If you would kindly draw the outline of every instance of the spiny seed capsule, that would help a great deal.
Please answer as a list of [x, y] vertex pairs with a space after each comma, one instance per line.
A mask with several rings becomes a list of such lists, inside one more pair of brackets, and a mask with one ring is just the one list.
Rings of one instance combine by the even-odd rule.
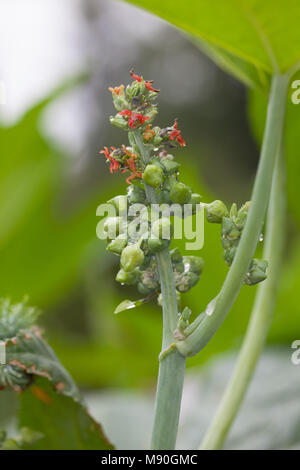
[[144, 260], [144, 254], [140, 247], [139, 248], [138, 244], [133, 244], [135, 245], [130, 245], [125, 248], [122, 252], [121, 257], [121, 264], [122, 268], [126, 271], [131, 271], [142, 264]]
[[170, 197], [172, 202], [174, 203], [181, 204], [185, 204], [189, 202], [191, 198], [192, 192], [190, 188], [186, 185], [183, 183], [180, 182], [173, 184], [170, 193]]
[[138, 186], [134, 185], [130, 185], [127, 190], [128, 196], [128, 201], [130, 205], [140, 203], [140, 204], [144, 204], [146, 200], [146, 195], [144, 189]]
[[122, 252], [125, 247], [126, 247], [127, 243], [127, 237], [122, 234], [121, 234], [109, 243], [106, 249], [109, 251], [118, 255], [121, 255]]
[[132, 285], [136, 284], [139, 276], [138, 272], [134, 270], [129, 272], [125, 271], [124, 269], [120, 269], [117, 274], [116, 277], [116, 281], [122, 284]]
[[151, 236], [154, 238], [158, 238], [166, 240], [168, 240], [171, 238], [172, 230], [172, 225], [170, 219], [165, 217], [156, 220], [152, 223], [151, 230]]
[[142, 177], [144, 182], [150, 186], [158, 188], [162, 183], [164, 178], [164, 174], [162, 169], [156, 165], [154, 164], [148, 164], [145, 169]]
[[228, 210], [226, 206], [223, 202], [219, 200], [216, 200], [211, 203], [206, 205], [206, 217], [208, 222], [213, 223], [221, 223], [223, 218], [228, 216]]

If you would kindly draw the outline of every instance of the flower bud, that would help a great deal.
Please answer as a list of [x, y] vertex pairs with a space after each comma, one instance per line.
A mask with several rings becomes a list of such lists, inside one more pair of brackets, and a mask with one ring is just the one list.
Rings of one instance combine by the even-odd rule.
[[115, 239], [110, 242], [106, 249], [116, 254], [121, 255], [122, 252], [125, 247], [126, 247], [127, 243], [127, 237], [126, 237], [122, 234]]
[[197, 256], [184, 256], [183, 258], [184, 264], [188, 269], [188, 271], [190, 271], [196, 274], [200, 275], [202, 272], [204, 267], [204, 263], [203, 259]]
[[168, 247], [169, 243], [169, 240], [163, 240], [159, 238], [149, 238], [148, 243], [148, 249], [150, 254], [153, 254], [163, 250], [164, 248]]
[[123, 221], [122, 217], [108, 217], [105, 221], [103, 227], [104, 230], [107, 234], [110, 239], [113, 239], [120, 234], [123, 225]]
[[152, 223], [151, 230], [151, 236], [154, 237], [166, 240], [170, 240], [172, 232], [172, 224], [170, 219], [166, 217], [162, 217], [162, 218], [156, 220]]
[[141, 203], [139, 204], [144, 204], [146, 200], [146, 195], [144, 189], [136, 185], [133, 185], [133, 184], [129, 186], [127, 190], [128, 198], [128, 203], [131, 205]]
[[130, 245], [124, 248], [121, 255], [121, 264], [122, 268], [126, 271], [131, 271], [142, 264], [144, 260], [144, 254], [138, 244], [133, 244], [135, 245]]
[[150, 186], [157, 188], [162, 184], [164, 178], [164, 174], [162, 169], [156, 165], [154, 164], [148, 164], [145, 169], [142, 177], [144, 182]]
[[252, 262], [249, 270], [244, 281], [246, 285], [247, 284], [250, 285], [254, 285], [266, 279], [267, 277], [266, 271], [268, 266], [268, 262], [265, 260], [261, 260], [254, 258]]
[[117, 274], [116, 279], [116, 281], [122, 284], [132, 285], [136, 284], [139, 276], [138, 272], [134, 270], [135, 271], [132, 271], [128, 272], [122, 269], [120, 269]]
[[228, 216], [228, 210], [226, 206], [223, 202], [219, 200], [216, 200], [211, 203], [206, 205], [206, 217], [208, 222], [213, 223], [221, 223], [223, 218]]
[[223, 257], [226, 263], [226, 264], [230, 266], [232, 264], [234, 257], [236, 253], [237, 247], [235, 246], [231, 247], [228, 247], [224, 252]]
[[179, 263], [183, 261], [183, 258], [181, 254], [179, 249], [177, 247], [170, 251], [170, 255], [171, 257], [172, 263]]
[[250, 207], [251, 202], [249, 201], [248, 200], [239, 210], [236, 219], [236, 225], [241, 229], [243, 229], [246, 221], [248, 212]]
[[158, 196], [158, 202], [161, 204], [169, 204], [171, 202], [170, 195], [169, 191], [165, 190], [161, 190]]
[[202, 200], [202, 196], [200, 194], [196, 193], [192, 193], [192, 194], [191, 198], [190, 203], [194, 205], [195, 204], [200, 204], [201, 200]]
[[117, 115], [115, 116], [111, 116], [110, 119], [110, 123], [115, 126], [124, 130], [126, 130], [128, 129], [128, 125], [127, 121], [121, 116]]
[[125, 195], [120, 195], [108, 200], [108, 202], [113, 204], [116, 210], [118, 215], [122, 215], [126, 213], [127, 211], [127, 196]]
[[141, 282], [140, 281], [137, 285], [138, 290], [141, 295], [145, 295], [146, 296], [150, 294], [150, 293], [154, 291]]
[[178, 171], [180, 164], [168, 158], [166, 158], [161, 161], [161, 164], [166, 175], [170, 175]]
[[186, 272], [176, 278], [176, 289], [180, 292], [182, 293], [187, 292], [198, 282], [200, 275], [193, 272]]
[[237, 204], [235, 203], [233, 203], [230, 210], [230, 217], [232, 218], [236, 217], [238, 212], [237, 208]]
[[188, 203], [190, 201], [192, 193], [191, 189], [186, 185], [185, 184], [180, 182], [175, 182], [177, 183], [173, 184], [170, 192], [170, 196], [171, 200], [173, 203], [184, 204]]

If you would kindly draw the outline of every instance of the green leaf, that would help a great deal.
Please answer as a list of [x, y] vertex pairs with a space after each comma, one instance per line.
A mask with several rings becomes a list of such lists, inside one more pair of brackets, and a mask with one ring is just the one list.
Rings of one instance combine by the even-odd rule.
[[100, 426], [89, 414], [83, 404], [78, 390], [72, 378], [61, 364], [53, 351], [43, 338], [40, 330], [31, 324], [35, 318], [34, 310], [21, 304], [14, 306], [7, 301], [0, 300], [0, 324], [1, 340], [5, 341], [6, 351], [6, 363], [0, 366], [0, 391], [11, 389], [20, 392], [19, 422], [21, 433], [19, 438], [5, 440], [5, 434], [0, 435], [0, 444], [5, 448], [56, 449], [107, 449], [112, 447], [105, 437]]
[[89, 414], [83, 405], [79, 402], [70, 397], [57, 394], [51, 387], [47, 380], [40, 378], [20, 396], [19, 424], [21, 428], [27, 427], [37, 432], [42, 432], [43, 436], [30, 444], [24, 443], [22, 449], [39, 450], [93, 450], [112, 449], [113, 447], [106, 439], [100, 426]]
[[149, 2], [145, 0], [128, 0], [151, 11], [177, 26], [183, 30], [207, 43], [210, 49], [209, 56], [212, 52], [216, 61], [222, 60], [224, 66], [240, 79], [242, 74], [244, 82], [263, 85], [266, 77], [276, 71], [286, 72], [300, 62], [300, 41], [299, 30], [300, 4], [298, 0], [266, 0], [262, 1], [258, 0], [214, 0], [191, 0], [187, 2], [176, 0], [153, 0]]
[[[300, 170], [299, 147], [300, 110], [300, 104], [293, 104], [291, 97], [292, 94], [295, 90], [290, 86], [287, 103], [285, 133], [285, 143], [287, 167], [287, 177], [288, 205], [290, 211], [299, 225], [300, 225], [300, 206], [298, 201], [299, 197], [299, 178]], [[264, 127], [265, 119], [267, 111], [267, 98], [262, 94], [255, 91], [251, 91], [249, 97], [249, 110], [250, 122], [254, 135], [260, 144], [261, 144]], [[290, 83], [300, 78], [300, 74], [296, 74]]]

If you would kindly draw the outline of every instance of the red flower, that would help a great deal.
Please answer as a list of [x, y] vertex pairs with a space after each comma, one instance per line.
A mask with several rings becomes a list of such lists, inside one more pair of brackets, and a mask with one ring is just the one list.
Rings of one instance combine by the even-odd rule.
[[176, 119], [173, 126], [173, 129], [170, 134], [169, 137], [170, 140], [177, 140], [177, 141], [181, 147], [187, 146], [185, 141], [181, 135], [181, 131], [178, 130], [178, 124]]
[[140, 178], [142, 177], [142, 173], [138, 171], [137, 172], [136, 164], [134, 160], [134, 158], [128, 158], [125, 163], [128, 168], [129, 171], [131, 171], [131, 175], [126, 179], [127, 184], [131, 184], [131, 181], [136, 178]]
[[[107, 147], [104, 147], [104, 150], [102, 150], [98, 153], [103, 153], [108, 161], [110, 162], [110, 171], [111, 173], [115, 173], [117, 172], [119, 167], [120, 167], [120, 163], [115, 159], [112, 157]], [[115, 147], [111, 147], [111, 151], [115, 150]]]
[[130, 75], [133, 79], [134, 80], [138, 81], [139, 82], [143, 81], [142, 80], [142, 77], [134, 73], [134, 69], [131, 69], [130, 71]]
[[[161, 90], [156, 89], [152, 87], [153, 81], [154, 80], [145, 80], [145, 87], [150, 91], [152, 91], [157, 93]], [[135, 74], [133, 69], [131, 69], [130, 72], [130, 76], [135, 80], [139, 82], [142, 82], [142, 77], [136, 74]]]
[[143, 114], [132, 112], [131, 110], [125, 109], [118, 114], [122, 116], [126, 116], [130, 119], [128, 119], [128, 123], [130, 128], [135, 128], [137, 123], [138, 124], [142, 125], [146, 122], [145, 121], [149, 119], [149, 117], [143, 115]]

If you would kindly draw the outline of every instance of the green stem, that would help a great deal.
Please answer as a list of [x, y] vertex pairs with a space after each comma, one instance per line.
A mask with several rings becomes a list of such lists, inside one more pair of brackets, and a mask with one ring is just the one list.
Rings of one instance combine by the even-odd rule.
[[266, 125], [260, 161], [255, 182], [251, 201], [251, 205], [243, 233], [238, 248], [237, 252], [219, 295], [213, 309], [209, 314], [205, 314], [203, 319], [191, 334], [184, 340], [177, 343], [178, 350], [185, 356], [192, 356], [198, 353], [209, 341], [218, 329], [228, 313], [238, 294], [254, 254], [261, 232], [272, 185], [272, 176], [274, 168], [276, 155], [279, 147], [284, 124], [288, 78], [287, 76], [279, 75], [275, 75], [272, 80]]
[[234, 372], [212, 423], [201, 445], [201, 449], [218, 449], [222, 447], [228, 432], [237, 414], [246, 392], [265, 342], [275, 307], [276, 296], [279, 282], [284, 244], [286, 202], [285, 171], [285, 161], [283, 147], [278, 155], [274, 174], [268, 215], [264, 251], [264, 258], [269, 260], [268, 278], [259, 286], [249, 324]]
[[[185, 358], [176, 349], [163, 358], [160, 363], [155, 408], [155, 414], [152, 437], [151, 449], [164, 450], [170, 450], [175, 448], [179, 418], [184, 378], [185, 366]], [[174, 341], [173, 333], [176, 328], [178, 319], [178, 313], [176, 293], [173, 270], [168, 247], [156, 255], [157, 262], [160, 278], [163, 309], [163, 332], [162, 351], [166, 350]], [[139, 132], [135, 130], [134, 137], [137, 145], [142, 155], [144, 162], [147, 163], [150, 158], [150, 151], [144, 144], [143, 140]], [[157, 194], [154, 188], [145, 185], [145, 190], [149, 204], [157, 204]]]

